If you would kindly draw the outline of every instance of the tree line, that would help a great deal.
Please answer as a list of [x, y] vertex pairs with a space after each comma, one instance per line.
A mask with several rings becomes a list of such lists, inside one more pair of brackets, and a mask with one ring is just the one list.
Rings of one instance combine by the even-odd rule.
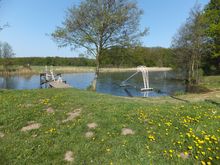
[[220, 74], [220, 0], [211, 0], [205, 7], [204, 9], [201, 9], [199, 5], [195, 5], [190, 12], [189, 16], [184, 24], [180, 28], [176, 35], [174, 37], [172, 43], [172, 49], [175, 55], [173, 60], [176, 60], [177, 65], [186, 72], [186, 78], [187, 84], [191, 85], [195, 85], [199, 84], [200, 79], [202, 70], [206, 74]]
[[[143, 65], [151, 67], [157, 66], [158, 67], [175, 67], [175, 63], [172, 62], [173, 56], [172, 50], [168, 48], [156, 47], [140, 47], [130, 48], [115, 47], [104, 51], [102, 56], [100, 58], [100, 66], [103, 67], [135, 67], [141, 65]], [[0, 65], [6, 65], [7, 63], [7, 66], [13, 65], [28, 66], [40, 66], [44, 65], [61, 66], [96, 66], [96, 62], [95, 59], [91, 59], [83, 57], [27, 57], [9, 57], [7, 58], [0, 58]]]
[[95, 66], [95, 60], [81, 57], [77, 57], [73, 58], [69, 57], [70, 58], [56, 57], [22, 57], [18, 58], [14, 57], [13, 58], [7, 59], [4, 58], [0, 59], [0, 65], [4, 65], [7, 63], [8, 66], [12, 65], [27, 66], [42, 66], [46, 65], [51, 66], [49, 65], [56, 66]]

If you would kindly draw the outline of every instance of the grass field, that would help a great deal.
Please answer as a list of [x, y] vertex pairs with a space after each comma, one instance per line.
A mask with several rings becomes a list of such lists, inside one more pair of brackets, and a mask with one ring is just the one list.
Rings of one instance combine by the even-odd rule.
[[143, 99], [139, 98], [127, 98], [111, 96], [87, 91], [82, 91], [74, 89], [43, 89], [41, 90], [26, 90], [22, 91], [4, 90], [0, 91], [0, 164], [96, 164], [193, 164], [220, 164], [220, 91], [216, 91], [210, 94], [202, 95], [184, 95], [179, 98], [189, 100], [187, 102], [168, 97]]

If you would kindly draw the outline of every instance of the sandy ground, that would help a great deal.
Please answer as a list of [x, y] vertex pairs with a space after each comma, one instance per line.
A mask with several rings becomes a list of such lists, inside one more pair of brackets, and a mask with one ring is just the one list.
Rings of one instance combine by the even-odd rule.
[[[138, 69], [136, 68], [101, 68], [100, 71], [103, 72], [118, 72], [131, 71], [135, 71]], [[168, 71], [172, 70], [172, 68], [166, 67], [146, 67], [149, 69], [147, 70], [151, 72], [154, 71]]]
[[[54, 72], [57, 73], [72, 73], [89, 72], [95, 72], [95, 67], [74, 67], [68, 66], [54, 66], [53, 69]], [[32, 65], [31, 70], [25, 69], [21, 67], [16, 71], [14, 72], [0, 72], [0, 75], [24, 75], [39, 74], [44, 72], [45, 70], [45, 66], [33, 66]], [[133, 68], [100, 68], [100, 72], [122, 72], [135, 71], [138, 69], [135, 67]], [[147, 67], [150, 72], [155, 71], [167, 71], [172, 70], [172, 68], [166, 67]], [[48, 71], [50, 69], [49, 65], [48, 67]]]

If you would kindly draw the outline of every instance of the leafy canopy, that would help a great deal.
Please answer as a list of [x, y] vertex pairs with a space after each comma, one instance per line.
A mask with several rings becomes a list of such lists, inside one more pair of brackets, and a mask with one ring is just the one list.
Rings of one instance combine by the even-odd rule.
[[208, 47], [211, 51], [213, 57], [220, 57], [220, 0], [211, 0], [207, 6], [206, 7], [204, 11], [203, 20], [204, 25], [205, 23], [205, 32], [206, 34]]
[[113, 46], [127, 46], [131, 44], [133, 45], [139, 43], [139, 37], [140, 37], [146, 34], [148, 30], [146, 29], [142, 32], [138, 29], [140, 17], [142, 15], [142, 11], [138, 9], [136, 3], [130, 0], [84, 0], [78, 7], [74, 6], [68, 9], [66, 18], [64, 22], [62, 27], [58, 27], [52, 35], [56, 42], [58, 42], [59, 46], [70, 46], [73, 48], [83, 47], [87, 49], [96, 59], [103, 53], [104, 49], [109, 48]]

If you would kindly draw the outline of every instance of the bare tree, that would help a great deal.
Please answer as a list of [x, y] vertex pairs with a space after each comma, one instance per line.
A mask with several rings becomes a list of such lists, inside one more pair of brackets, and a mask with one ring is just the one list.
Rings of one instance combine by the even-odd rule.
[[7, 42], [1, 43], [0, 41], [0, 60], [2, 57], [3, 61], [3, 65], [6, 70], [8, 70], [8, 66], [10, 65], [10, 60], [8, 60], [16, 54], [14, 53], [12, 48]]

